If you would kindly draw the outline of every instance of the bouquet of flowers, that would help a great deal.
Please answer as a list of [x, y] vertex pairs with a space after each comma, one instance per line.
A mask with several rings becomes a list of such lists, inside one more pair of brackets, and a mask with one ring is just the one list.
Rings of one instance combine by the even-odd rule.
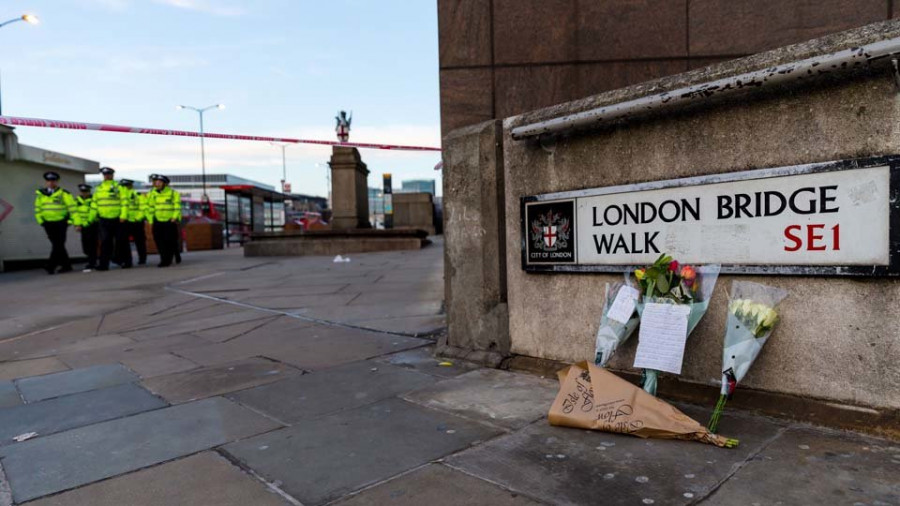
[[[687, 333], [685, 338], [691, 334], [706, 312], [720, 269], [720, 265], [710, 265], [699, 267], [681, 264], [668, 255], [662, 254], [651, 266], [635, 270], [633, 274], [639, 284], [642, 296], [637, 305], [638, 313], [642, 315], [648, 303], [685, 305], [689, 307], [687, 319]], [[657, 388], [658, 371], [653, 369], [642, 369], [642, 388], [655, 397]]]
[[784, 290], [752, 282], [734, 281], [732, 287], [728, 311], [723, 353], [723, 376], [720, 396], [708, 425], [710, 432], [716, 433], [726, 403], [732, 396], [738, 382], [742, 380], [766, 343], [779, 319], [779, 315], [776, 309], [778, 305], [788, 294]]
[[596, 336], [595, 357], [594, 363], [601, 367], [605, 367], [617, 348], [622, 344], [627, 341], [639, 324], [639, 318], [636, 312], [636, 302], [640, 295], [637, 289], [627, 284], [616, 283], [606, 285], [604, 306]]
[[551, 425], [619, 433], [644, 438], [674, 439], [696, 441], [725, 448], [733, 448], [739, 445], [738, 440], [711, 433], [708, 429], [670, 404], [647, 393], [629, 382], [594, 364], [582, 362], [559, 371], [560, 390], [549, 411], [548, 420]]

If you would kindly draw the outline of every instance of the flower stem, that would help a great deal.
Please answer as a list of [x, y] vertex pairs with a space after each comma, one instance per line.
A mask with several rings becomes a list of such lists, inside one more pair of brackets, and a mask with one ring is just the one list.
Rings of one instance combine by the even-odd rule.
[[716, 433], [718, 429], [719, 422], [724, 411], [725, 405], [727, 401], [727, 396], [724, 394], [720, 394], [720, 396], [713, 412], [707, 426], [708, 430], [712, 433]]

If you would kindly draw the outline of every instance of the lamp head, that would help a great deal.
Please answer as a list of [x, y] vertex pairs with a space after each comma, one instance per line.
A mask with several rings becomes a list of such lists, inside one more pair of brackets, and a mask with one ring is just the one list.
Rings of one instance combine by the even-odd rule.
[[30, 24], [35, 24], [33, 25], [39, 24], [39, 19], [34, 15], [30, 14], [26, 14], [22, 16], [22, 20]]

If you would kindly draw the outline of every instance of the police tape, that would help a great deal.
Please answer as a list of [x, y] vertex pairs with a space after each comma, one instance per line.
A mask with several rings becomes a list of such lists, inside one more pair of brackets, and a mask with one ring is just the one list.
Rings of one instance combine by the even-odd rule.
[[[77, 122], [6, 116], [0, 116], [0, 125], [47, 128], [111, 132], [169, 136], [200, 137], [200, 132], [161, 129], [134, 127], [104, 124]], [[254, 141], [348, 147], [385, 150], [412, 151], [441, 151], [441, 148], [435, 147], [349, 142], [286, 138], [214, 133], [204, 133], [202, 137], [207, 138], [233, 140]]]

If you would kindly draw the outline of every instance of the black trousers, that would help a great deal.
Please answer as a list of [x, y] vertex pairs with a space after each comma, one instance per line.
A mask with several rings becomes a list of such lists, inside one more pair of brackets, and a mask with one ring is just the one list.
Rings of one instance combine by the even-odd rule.
[[[115, 248], [116, 237], [119, 232], [120, 224], [119, 219], [108, 219], [100, 218], [98, 226], [99, 230], [100, 246], [99, 264], [98, 267], [102, 269], [108, 269], [111, 259], [116, 251]], [[118, 257], [115, 258], [118, 262]]]
[[115, 246], [115, 257], [117, 263], [124, 267], [132, 267], [133, 263], [133, 259], [131, 251], [130, 235], [131, 231], [131, 223], [127, 222], [120, 222], [116, 235]]
[[178, 247], [178, 228], [177, 223], [171, 222], [154, 222], [152, 228], [154, 240], [160, 255], [160, 266], [166, 266], [171, 265], [174, 256]]
[[147, 254], [146, 241], [145, 225], [143, 221], [137, 222], [128, 222], [128, 226], [130, 234], [134, 241], [138, 256], [138, 263], [142, 264], [146, 263]]
[[66, 220], [52, 222], [48, 221], [43, 223], [44, 229], [51, 243], [51, 253], [46, 268], [48, 272], [55, 272], [57, 267], [62, 267], [67, 269], [71, 269], [71, 263], [65, 246], [67, 233], [68, 224]]
[[88, 226], [83, 226], [81, 230], [81, 238], [82, 250], [87, 258], [87, 267], [90, 268], [96, 267], [97, 263], [98, 240], [99, 228], [98, 223], [94, 223]]

